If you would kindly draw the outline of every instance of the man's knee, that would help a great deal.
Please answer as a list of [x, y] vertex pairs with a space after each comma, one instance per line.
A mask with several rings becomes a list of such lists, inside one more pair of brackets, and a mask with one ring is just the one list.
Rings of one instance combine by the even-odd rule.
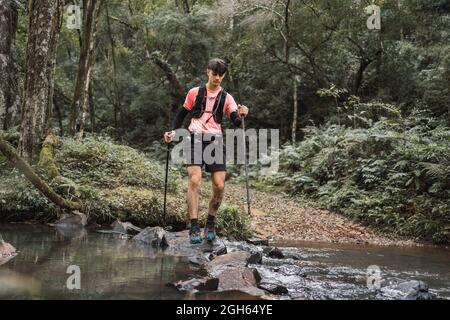
[[193, 175], [189, 177], [189, 187], [190, 187], [194, 189], [199, 189], [201, 185], [201, 176]]
[[225, 183], [222, 181], [215, 181], [213, 185], [214, 192], [217, 193], [223, 193], [225, 187]]

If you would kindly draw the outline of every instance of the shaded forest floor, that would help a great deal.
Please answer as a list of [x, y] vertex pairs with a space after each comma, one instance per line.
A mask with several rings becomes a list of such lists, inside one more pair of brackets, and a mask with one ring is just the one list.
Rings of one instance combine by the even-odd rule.
[[[395, 245], [399, 246], [418, 245], [412, 240], [403, 240], [385, 235], [351, 220], [339, 214], [325, 210], [317, 209], [308, 204], [304, 203], [285, 194], [280, 190], [261, 191], [251, 187], [250, 192], [252, 212], [251, 225], [254, 236], [277, 241], [302, 241], [380, 245]], [[246, 206], [246, 193], [245, 184], [226, 182], [224, 204], [240, 206], [244, 210]], [[200, 200], [200, 215], [206, 215], [208, 210], [208, 202], [212, 191], [210, 179], [203, 179]]]

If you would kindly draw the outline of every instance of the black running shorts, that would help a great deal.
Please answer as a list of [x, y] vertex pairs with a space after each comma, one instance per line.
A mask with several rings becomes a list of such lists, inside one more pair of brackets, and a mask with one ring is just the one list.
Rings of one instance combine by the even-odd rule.
[[[184, 139], [184, 153], [187, 166], [196, 166], [205, 167], [206, 172], [226, 171], [226, 153], [222, 135], [215, 135], [205, 140], [202, 134], [192, 134]], [[216, 158], [216, 151], [219, 152]]]

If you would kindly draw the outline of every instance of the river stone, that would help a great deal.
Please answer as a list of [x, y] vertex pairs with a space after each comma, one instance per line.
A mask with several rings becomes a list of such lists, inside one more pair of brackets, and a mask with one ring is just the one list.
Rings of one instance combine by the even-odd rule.
[[142, 230], [142, 229], [135, 226], [132, 223], [128, 222], [122, 222], [119, 220], [117, 220], [111, 224], [111, 226], [115, 232], [116, 231], [122, 233], [137, 234], [143, 231]]
[[16, 249], [10, 244], [0, 239], [0, 256], [9, 256], [16, 252]]
[[84, 227], [87, 223], [87, 216], [84, 214], [78, 211], [73, 211], [71, 214], [63, 213], [60, 218], [55, 224], [55, 226], [66, 227]]
[[299, 267], [295, 265], [289, 264], [290, 265], [285, 264], [287, 265], [282, 265], [274, 269], [274, 271], [281, 273], [284, 275], [289, 276], [296, 275], [294, 276], [306, 277], [306, 276], [303, 270]]
[[279, 248], [275, 247], [267, 247], [266, 249], [265, 247], [263, 251], [268, 257], [277, 259], [281, 259], [285, 258], [284, 254], [283, 253]]
[[202, 266], [209, 262], [210, 260], [202, 254], [195, 254], [197, 255], [190, 256], [188, 259], [190, 263], [196, 266]]
[[264, 293], [261, 289], [256, 288], [261, 280], [261, 277], [256, 269], [247, 268], [249, 258], [252, 257], [250, 253], [242, 251], [234, 251], [217, 257], [206, 265], [205, 268], [210, 277], [217, 278], [219, 279], [219, 285], [218, 290], [238, 290], [249, 293], [250, 290], [256, 295], [263, 295]]
[[182, 280], [172, 284], [176, 287], [176, 288], [182, 291], [189, 291], [187, 292], [194, 291], [214, 291], [218, 289], [219, 279], [215, 278], [205, 277], [206, 278], [198, 279], [196, 278], [184, 281]]
[[191, 244], [189, 240], [189, 230], [178, 232], [170, 232], [166, 233], [166, 237], [169, 247], [167, 253], [168, 254], [186, 256], [190, 257], [201, 254], [202, 255], [206, 253], [212, 259], [227, 253], [227, 248], [222, 240], [218, 236], [212, 243], [204, 240], [199, 244]]
[[408, 281], [401, 283], [395, 287], [395, 291], [396, 290], [400, 291], [406, 294], [410, 293], [412, 291], [428, 292], [429, 288], [429, 286], [424, 282], [423, 281], [411, 280], [412, 281]]
[[251, 254], [250, 258], [248, 259], [248, 263], [253, 264], [262, 264], [263, 252], [262, 248], [259, 247], [255, 245], [243, 242], [233, 242], [225, 241], [226, 245], [230, 248], [230, 251], [245, 251]]
[[257, 271], [246, 267], [238, 266], [228, 266], [224, 268], [217, 268], [210, 271], [210, 276], [218, 278], [219, 282], [218, 290], [240, 290], [247, 287], [257, 287], [260, 277]]
[[268, 246], [269, 244], [269, 243], [268, 239], [252, 238], [248, 239], [247, 242], [251, 244], [256, 245]]
[[273, 294], [278, 295], [288, 294], [288, 289], [284, 286], [272, 283], [266, 282], [261, 282], [258, 287], [261, 289], [268, 291], [268, 292]]
[[234, 251], [236, 252], [232, 252], [216, 257], [215, 259], [208, 263], [206, 267], [208, 271], [216, 268], [220, 268], [224, 266], [233, 266], [246, 267], [248, 264], [248, 260], [251, 256], [251, 254], [247, 252], [241, 251]]
[[149, 244], [154, 247], [165, 247], [169, 245], [166, 238], [166, 232], [163, 228], [159, 227], [147, 227], [137, 235], [133, 237], [133, 240], [143, 242], [147, 244]]
[[400, 291], [406, 294], [405, 299], [408, 300], [431, 300], [435, 298], [435, 295], [429, 293], [429, 285], [422, 281], [413, 280], [411, 281], [404, 282], [398, 285], [395, 289], [396, 290]]
[[3, 265], [17, 255], [16, 249], [10, 244], [2, 240], [0, 235], [0, 265]]

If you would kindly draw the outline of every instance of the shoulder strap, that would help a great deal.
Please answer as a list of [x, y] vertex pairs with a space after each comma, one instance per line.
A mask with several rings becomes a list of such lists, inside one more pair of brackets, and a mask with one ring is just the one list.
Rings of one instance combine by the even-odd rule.
[[203, 113], [205, 111], [206, 107], [206, 87], [207, 86], [204, 85], [200, 86], [197, 94], [193, 109], [198, 109], [202, 110], [199, 112]]

